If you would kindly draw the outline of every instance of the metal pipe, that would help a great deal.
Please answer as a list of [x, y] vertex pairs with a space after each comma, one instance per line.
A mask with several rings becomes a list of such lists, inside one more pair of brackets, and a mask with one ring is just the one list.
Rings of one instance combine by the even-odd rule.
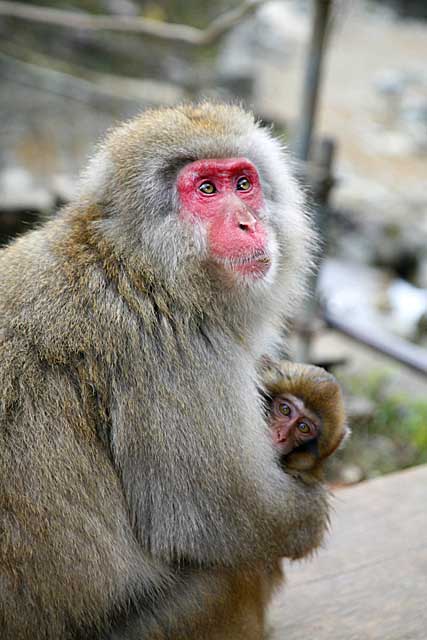
[[[295, 145], [295, 156], [301, 162], [303, 171], [305, 171], [311, 148], [316, 116], [325, 39], [332, 0], [315, 0], [311, 37], [308, 52], [302, 96], [301, 117]], [[304, 319], [304, 325], [297, 348], [297, 358], [304, 362], [310, 359], [311, 336], [309, 327], [313, 320], [317, 304], [316, 297], [317, 274], [311, 278], [309, 285], [310, 293], [303, 315]], [[319, 213], [317, 210], [314, 217], [315, 224], [319, 225]]]
[[412, 344], [396, 336], [388, 334], [380, 329], [373, 326], [358, 326], [345, 319], [336, 315], [325, 309], [324, 312], [324, 318], [327, 326], [339, 332], [355, 341], [387, 356], [395, 360], [417, 372], [427, 376], [427, 354], [426, 350], [414, 344]]
[[332, 0], [315, 0], [314, 7], [314, 16], [310, 43], [307, 60], [303, 89], [301, 115], [300, 124], [295, 149], [295, 154], [298, 159], [303, 162], [307, 161], [309, 157], [316, 114], [322, 66], [323, 54], [328, 21], [332, 4]]

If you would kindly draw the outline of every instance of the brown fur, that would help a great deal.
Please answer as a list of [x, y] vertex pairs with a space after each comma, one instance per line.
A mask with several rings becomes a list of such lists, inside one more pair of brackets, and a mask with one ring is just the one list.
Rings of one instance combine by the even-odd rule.
[[[77, 198], [53, 220], [0, 251], [0, 624], [2, 640], [63, 640], [119, 638], [217, 639], [249, 637], [248, 620], [261, 630], [267, 587], [264, 580], [280, 557], [300, 558], [320, 545], [328, 522], [328, 494], [317, 479], [310, 484], [283, 471], [275, 459], [260, 400], [257, 364], [261, 354], [274, 354], [283, 322], [294, 313], [310, 262], [313, 234], [285, 156], [279, 145], [240, 108], [206, 104], [149, 112], [111, 132], [91, 162]], [[219, 275], [210, 269], [206, 246], [178, 221], [174, 179], [179, 168], [193, 159], [244, 156], [258, 167], [265, 198], [264, 222], [274, 245], [274, 264], [261, 286], [224, 287]]]
[[303, 400], [306, 407], [316, 414], [321, 419], [321, 430], [317, 439], [315, 452], [303, 450], [291, 452], [286, 458], [285, 467], [291, 471], [307, 471], [316, 477], [322, 478], [323, 463], [342, 443], [346, 438], [349, 432], [342, 391], [334, 376], [322, 368], [310, 365], [285, 361], [275, 363], [271, 362], [264, 362], [265, 367], [263, 378], [266, 391], [271, 398], [289, 393]]
[[[308, 483], [312, 483], [323, 477], [323, 463], [335, 451], [348, 435], [347, 421], [341, 389], [334, 376], [319, 367], [286, 361], [275, 362], [263, 359], [263, 386], [269, 397], [291, 394], [301, 399], [321, 420], [322, 428], [316, 453], [296, 451], [288, 455], [284, 464], [288, 472], [294, 473]], [[244, 640], [244, 638], [259, 640], [266, 638], [266, 616], [268, 607], [275, 589], [283, 585], [284, 579], [281, 563], [277, 562], [267, 571], [263, 568], [247, 577], [242, 573], [233, 576], [230, 582], [233, 586], [233, 596], [229, 598], [228, 603], [217, 620], [232, 620], [239, 611], [241, 615], [238, 626], [240, 632], [234, 632], [228, 636], [226, 628], [219, 627], [220, 631], [218, 638]]]

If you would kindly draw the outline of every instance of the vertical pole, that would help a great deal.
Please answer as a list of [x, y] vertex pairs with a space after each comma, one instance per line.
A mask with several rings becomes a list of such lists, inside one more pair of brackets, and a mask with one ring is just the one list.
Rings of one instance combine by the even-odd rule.
[[[314, 13], [311, 36], [306, 66], [302, 97], [301, 118], [295, 146], [295, 155], [302, 165], [302, 170], [306, 174], [306, 164], [310, 156], [313, 134], [315, 124], [324, 50], [326, 35], [332, 0], [314, 0]], [[309, 361], [312, 335], [312, 325], [316, 310], [316, 298], [317, 274], [309, 280], [309, 297], [303, 315], [303, 322], [300, 328], [300, 339], [298, 344], [296, 357], [300, 361], [305, 362]], [[314, 221], [320, 232], [320, 211], [315, 211]], [[303, 176], [307, 180], [307, 175]]]
[[306, 162], [309, 157], [312, 139], [312, 135], [315, 123], [319, 89], [321, 76], [324, 47], [328, 21], [332, 4], [332, 0], [314, 0], [314, 16], [310, 43], [307, 60], [303, 89], [301, 115], [301, 119], [296, 144], [295, 153], [297, 158], [302, 162]]

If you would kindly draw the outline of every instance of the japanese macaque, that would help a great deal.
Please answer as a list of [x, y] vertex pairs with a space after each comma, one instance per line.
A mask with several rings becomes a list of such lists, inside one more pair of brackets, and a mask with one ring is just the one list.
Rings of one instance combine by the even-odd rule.
[[2, 640], [65, 640], [113, 638], [212, 640], [262, 637], [262, 624], [270, 574], [280, 557], [299, 558], [313, 551], [322, 541], [328, 522], [328, 495], [321, 482], [292, 475], [279, 465], [260, 396], [260, 356], [274, 356], [282, 335], [282, 322], [295, 313], [312, 260], [313, 235], [286, 157], [278, 142], [239, 107], [205, 104], [146, 112], [111, 132], [91, 160], [75, 200], [46, 225], [22, 237], [0, 252], [0, 627]]
[[323, 369], [315, 366], [283, 361], [279, 363], [268, 362], [264, 374], [264, 386], [268, 409], [268, 422], [274, 445], [288, 471], [309, 471], [320, 478], [322, 473], [322, 463], [335, 451], [348, 435], [347, 421], [341, 389], [334, 376]]

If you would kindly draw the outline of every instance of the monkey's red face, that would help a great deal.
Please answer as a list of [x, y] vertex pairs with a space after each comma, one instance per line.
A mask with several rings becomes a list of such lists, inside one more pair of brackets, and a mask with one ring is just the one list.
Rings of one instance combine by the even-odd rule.
[[268, 249], [268, 234], [265, 226], [261, 219], [264, 203], [261, 185], [256, 168], [251, 162], [244, 158], [210, 159], [195, 161], [185, 166], [178, 175], [177, 185], [181, 208], [181, 218], [192, 223], [199, 224], [205, 229], [209, 255], [210, 259], [225, 269], [255, 278], [263, 277], [270, 268], [271, 260]]
[[275, 397], [273, 403], [270, 424], [272, 431], [273, 442], [279, 450], [282, 455], [286, 455], [299, 446], [314, 439], [320, 433], [320, 421], [317, 415], [306, 407], [302, 399], [289, 394], [281, 396]]

